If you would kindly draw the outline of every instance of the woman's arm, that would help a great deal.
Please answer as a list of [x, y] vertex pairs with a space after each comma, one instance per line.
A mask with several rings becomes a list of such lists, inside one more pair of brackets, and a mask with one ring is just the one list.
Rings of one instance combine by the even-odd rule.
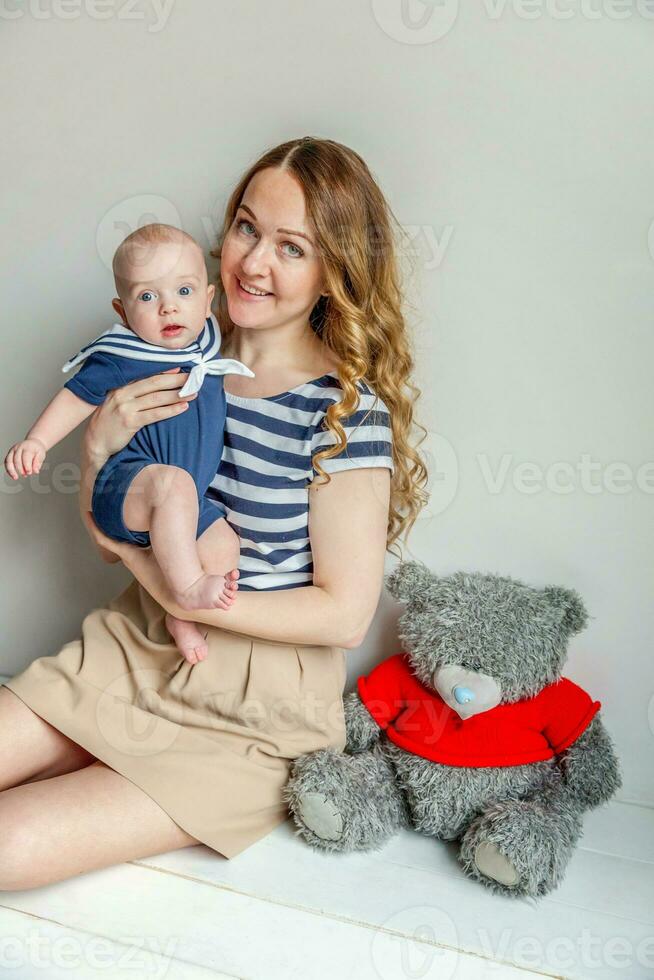
[[272, 640], [307, 645], [319, 644], [355, 648], [363, 641], [377, 606], [382, 585], [390, 493], [390, 470], [383, 468], [363, 468], [334, 472], [328, 485], [312, 486], [309, 493], [309, 529], [314, 565], [314, 585], [294, 589], [265, 592], [240, 592], [229, 610], [183, 610], [174, 602], [152, 552], [132, 545], [120, 545], [95, 530], [97, 544], [116, 552], [145, 589], [170, 613], [180, 618]]

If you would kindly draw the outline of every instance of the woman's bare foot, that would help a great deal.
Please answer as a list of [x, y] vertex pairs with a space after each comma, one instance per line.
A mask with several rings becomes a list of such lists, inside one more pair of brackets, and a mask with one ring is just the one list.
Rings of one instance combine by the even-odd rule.
[[175, 599], [183, 609], [188, 610], [208, 609], [217, 608], [228, 609], [234, 600], [233, 587], [228, 578], [222, 575], [211, 575], [204, 573], [183, 592], [175, 593]]
[[196, 623], [181, 620], [168, 613], [165, 618], [166, 627], [173, 638], [181, 654], [189, 663], [194, 664], [207, 658], [208, 646], [205, 638]]

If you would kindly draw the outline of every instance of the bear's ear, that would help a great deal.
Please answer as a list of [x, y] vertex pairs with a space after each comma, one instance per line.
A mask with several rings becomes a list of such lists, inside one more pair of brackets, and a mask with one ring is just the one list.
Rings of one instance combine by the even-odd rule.
[[561, 623], [570, 635], [577, 633], [584, 629], [588, 622], [588, 614], [581, 597], [575, 590], [557, 586], [549, 586], [542, 589], [551, 608], [557, 611], [560, 616]]
[[410, 604], [427, 604], [433, 593], [433, 589], [436, 579], [435, 575], [422, 563], [414, 561], [400, 563], [386, 579], [386, 585], [391, 595], [398, 600]]

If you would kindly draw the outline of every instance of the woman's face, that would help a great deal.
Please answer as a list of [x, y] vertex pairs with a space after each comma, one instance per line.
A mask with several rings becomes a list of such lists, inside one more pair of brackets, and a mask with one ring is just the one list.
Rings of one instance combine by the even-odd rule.
[[314, 231], [306, 213], [303, 191], [296, 179], [286, 172], [276, 168], [268, 168], [257, 173], [248, 184], [233, 223], [224, 240], [221, 255], [221, 276], [226, 295], [229, 315], [233, 323], [243, 328], [262, 329], [291, 324], [304, 326], [323, 289], [322, 269]]

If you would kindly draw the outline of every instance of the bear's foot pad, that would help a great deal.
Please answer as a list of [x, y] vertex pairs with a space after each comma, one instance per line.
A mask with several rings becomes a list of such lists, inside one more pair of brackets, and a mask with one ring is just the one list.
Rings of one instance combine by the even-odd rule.
[[343, 831], [343, 821], [341, 815], [335, 806], [323, 793], [310, 792], [302, 795], [301, 801], [297, 809], [298, 814], [304, 824], [317, 836], [326, 840], [339, 840]]
[[482, 874], [497, 881], [502, 884], [509, 887], [518, 884], [518, 875], [513, 865], [499, 850], [495, 844], [487, 842], [482, 842], [477, 847], [475, 853], [475, 865]]

